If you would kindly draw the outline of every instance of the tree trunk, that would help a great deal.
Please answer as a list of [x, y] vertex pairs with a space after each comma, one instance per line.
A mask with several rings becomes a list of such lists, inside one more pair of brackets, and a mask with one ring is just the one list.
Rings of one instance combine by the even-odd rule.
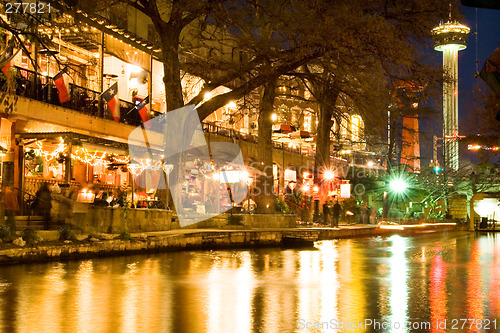
[[180, 30], [178, 31], [172, 27], [161, 34], [162, 48], [162, 58], [164, 74], [163, 81], [165, 86], [166, 106], [167, 112], [173, 110], [180, 108], [184, 105], [180, 75], [180, 63], [178, 54]]
[[[183, 107], [184, 105], [180, 75], [180, 63], [178, 54], [180, 31], [171, 26], [169, 29], [165, 29], [164, 33], [160, 34], [162, 45], [162, 59], [164, 75], [163, 80], [165, 88], [165, 99], [167, 112]], [[175, 168], [169, 176], [164, 175], [166, 191], [165, 196], [165, 207], [175, 207], [176, 212], [179, 214], [183, 212], [181, 192], [177, 194], [175, 199], [172, 195], [168, 184], [181, 184], [184, 180], [184, 169], [183, 165], [182, 154], [179, 154], [173, 157], [172, 163], [181, 167]], [[164, 129], [165, 139], [165, 145], [169, 134], [166, 127]], [[177, 192], [182, 191], [179, 187]]]
[[320, 210], [318, 205], [328, 201], [329, 188], [325, 187], [330, 185], [326, 182], [322, 182], [321, 173], [330, 168], [330, 131], [333, 124], [332, 117], [334, 113], [335, 105], [339, 92], [331, 89], [325, 85], [317, 88], [320, 104], [318, 119], [315, 160], [314, 177], [314, 182], [319, 188], [319, 202], [315, 200], [314, 211], [314, 220], [319, 219]]
[[271, 213], [275, 212], [275, 208], [273, 188], [273, 164], [272, 127], [272, 117], [275, 94], [275, 80], [272, 80], [264, 85], [264, 92], [261, 103], [258, 124], [258, 150], [261, 164], [259, 166], [260, 168], [265, 174], [258, 177], [256, 186], [254, 199], [257, 205], [257, 213]]
[[330, 168], [330, 131], [333, 124], [332, 117], [334, 114], [334, 109], [336, 100], [339, 94], [338, 91], [333, 91], [325, 86], [322, 90], [320, 108], [319, 110], [317, 132], [316, 150], [315, 159], [315, 183], [319, 185], [321, 181], [320, 176], [320, 172]]

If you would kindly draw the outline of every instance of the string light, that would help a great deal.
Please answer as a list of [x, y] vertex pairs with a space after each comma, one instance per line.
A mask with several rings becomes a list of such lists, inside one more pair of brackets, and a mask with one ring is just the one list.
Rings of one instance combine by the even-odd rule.
[[[90, 165], [94, 167], [99, 166], [106, 168], [112, 164], [128, 164], [127, 169], [136, 177], [146, 170], [157, 171], [162, 170], [168, 175], [174, 168], [172, 164], [165, 164], [162, 160], [142, 159], [137, 159], [134, 163], [130, 163], [130, 156], [117, 156], [109, 154], [109, 153], [96, 151], [92, 152], [85, 148], [77, 147], [75, 151], [71, 154], [71, 159]], [[50, 162], [62, 156], [67, 158], [67, 146], [62, 138], [59, 138], [59, 143], [53, 151], [44, 150], [42, 142], [36, 142], [37, 147], [34, 150], [36, 154], [42, 157], [48, 162]], [[212, 163], [202, 162], [200, 169], [200, 172], [205, 173], [213, 172], [216, 166]]]
[[34, 149], [37, 154], [42, 157], [49, 162], [57, 158], [62, 154], [65, 158], [66, 156], [66, 144], [65, 146], [64, 141], [60, 136], [59, 141], [59, 142], [55, 150], [51, 152], [50, 152], [43, 150], [43, 146], [41, 142], [38, 141], [36, 142], [37, 148]]
[[140, 159], [135, 161], [134, 163], [130, 163], [128, 166], [129, 171], [135, 176], [139, 175], [146, 170], [157, 171], [161, 169], [168, 175], [173, 169], [173, 165], [169, 164], [166, 164], [159, 160], [144, 159]]

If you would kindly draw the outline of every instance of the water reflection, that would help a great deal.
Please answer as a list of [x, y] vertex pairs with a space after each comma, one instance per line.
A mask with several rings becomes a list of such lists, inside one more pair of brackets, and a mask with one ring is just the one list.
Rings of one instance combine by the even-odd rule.
[[[408, 297], [407, 274], [407, 260], [405, 255], [407, 239], [396, 235], [391, 237], [392, 243], [390, 247], [390, 250], [392, 254], [390, 261], [391, 280], [390, 289], [390, 306], [391, 314], [389, 320], [391, 322], [395, 322], [404, 323], [408, 321], [407, 305]], [[403, 327], [393, 329], [393, 331], [406, 331]]]
[[[499, 261], [500, 239], [496, 234], [480, 236], [467, 233], [455, 233], [412, 237], [397, 236], [317, 242], [316, 249], [300, 250], [261, 249], [253, 251], [218, 251], [169, 253], [147, 256], [132, 256], [69, 262], [11, 266], [0, 268], [0, 331], [9, 332], [291, 332], [449, 332], [453, 319], [497, 319], [500, 325], [500, 269]], [[459, 332], [480, 332], [476, 326], [453, 330]], [[437, 325], [446, 321], [447, 327]]]

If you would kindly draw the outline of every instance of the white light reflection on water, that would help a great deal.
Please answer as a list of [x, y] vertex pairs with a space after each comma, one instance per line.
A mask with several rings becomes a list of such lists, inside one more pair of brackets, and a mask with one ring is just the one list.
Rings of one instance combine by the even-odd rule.
[[136, 263], [131, 263], [127, 265], [127, 266], [122, 278], [123, 290], [123, 298], [121, 310], [121, 317], [122, 327], [123, 331], [128, 332], [133, 332], [137, 327], [139, 316], [139, 311], [138, 304], [140, 300], [140, 296], [138, 290], [140, 285], [138, 285], [137, 276], [139, 273], [139, 271]]
[[[21, 277], [17, 307], [16, 311], [18, 315], [17, 320], [18, 331], [23, 332], [55, 332], [60, 331], [64, 318], [61, 314], [60, 308], [64, 308], [65, 302], [64, 294], [67, 284], [64, 278], [66, 272], [62, 263], [55, 263], [45, 270], [36, 270]], [[33, 321], [33, 318], [43, 318], [43, 317], [51, 319], [43, 322]]]
[[235, 323], [233, 331], [236, 332], [247, 332], [251, 331], [252, 323], [252, 300], [254, 292], [255, 281], [256, 277], [254, 275], [251, 254], [247, 251], [239, 253], [239, 264], [236, 271], [234, 282], [235, 289], [234, 294], [235, 299], [234, 304], [236, 308]]
[[242, 251], [233, 256], [215, 256], [214, 260], [210, 268], [206, 281], [206, 288], [207, 298], [198, 300], [202, 303], [205, 303], [205, 309], [207, 316], [207, 332], [246, 332], [250, 331], [253, 323], [252, 318], [252, 298], [254, 291], [256, 278], [254, 274], [251, 254], [247, 251]]
[[[334, 319], [339, 319], [338, 299], [339, 285], [337, 269], [338, 254], [337, 241], [324, 241], [316, 244], [316, 247], [319, 249], [321, 266], [320, 280], [321, 298], [320, 303], [321, 305], [320, 322], [328, 322]], [[337, 332], [339, 330], [333, 330], [333, 332]]]
[[[390, 260], [390, 277], [391, 281], [390, 304], [391, 314], [389, 320], [393, 323], [398, 323], [402, 325], [407, 322], [408, 318], [407, 309], [408, 311], [408, 296], [407, 275], [408, 273], [407, 260], [405, 255], [407, 247], [407, 238], [396, 235], [389, 238], [392, 243], [390, 250], [392, 253]], [[394, 328], [394, 332], [403, 332], [408, 330], [402, 328], [398, 329]]]
[[[318, 320], [317, 315], [317, 311], [318, 303], [316, 302], [317, 298], [314, 291], [314, 287], [317, 281], [314, 279], [317, 277], [312, 266], [312, 258], [315, 252], [309, 251], [303, 251], [299, 253], [299, 266], [297, 271], [296, 280], [298, 284], [298, 317], [302, 319], [311, 320]], [[318, 266], [316, 270], [320, 270]]]
[[[74, 315], [72, 316], [76, 321], [77, 330], [81, 332], [86, 332], [90, 331], [90, 325], [92, 323], [94, 304], [95, 300], [94, 295], [94, 279], [93, 262], [90, 260], [81, 262], [74, 276], [75, 284], [75, 299], [74, 306], [72, 306]], [[98, 317], [97, 321], [103, 317]]]

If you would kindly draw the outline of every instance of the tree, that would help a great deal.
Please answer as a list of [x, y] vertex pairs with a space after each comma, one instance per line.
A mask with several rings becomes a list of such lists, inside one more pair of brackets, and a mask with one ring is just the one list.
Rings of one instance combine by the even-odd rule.
[[[161, 51], [157, 56], [164, 65], [164, 82], [168, 112], [184, 105], [181, 82], [183, 72], [196, 74], [203, 78], [204, 84], [198, 95], [187, 103], [198, 104], [198, 114], [202, 120], [219, 108], [250, 93], [260, 87], [264, 87], [281, 75], [299, 72], [299, 67], [319, 60], [325, 88], [319, 89], [328, 101], [320, 118], [327, 120], [320, 125], [327, 127], [330, 123], [331, 105], [336, 94], [342, 92], [353, 99], [367, 121], [379, 120], [383, 108], [374, 106], [384, 104], [383, 90], [390, 86], [390, 80], [409, 78], [418, 81], [426, 77], [419, 69], [419, 63], [414, 55], [418, 43], [447, 10], [448, 5], [429, 0], [399, 3], [376, 0], [368, 2], [360, 0], [345, 2], [288, 0], [280, 2], [265, 0], [230, 1], [221, 0], [137, 0], [122, 0], [110, 4], [118, 6], [125, 4], [134, 8], [149, 17], [158, 35], [158, 41]], [[318, 137], [320, 156], [318, 160], [326, 161], [330, 144], [329, 140], [330, 126]], [[79, 10], [91, 11], [85, 1], [55, 2], [70, 7], [76, 18]], [[244, 57], [236, 61], [225, 56], [224, 45], [241, 51]], [[228, 87], [229, 91], [204, 101], [204, 93], [222, 86]], [[216, 50], [205, 55], [199, 50]]]

